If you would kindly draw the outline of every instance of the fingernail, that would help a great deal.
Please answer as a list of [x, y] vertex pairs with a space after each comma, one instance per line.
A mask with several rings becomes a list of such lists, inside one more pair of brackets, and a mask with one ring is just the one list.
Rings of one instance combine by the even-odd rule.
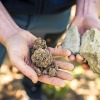
[[57, 48], [60, 49], [62, 48], [61, 45], [58, 45]]
[[64, 81], [61, 83], [61, 87], [65, 87], [66, 83]]
[[71, 51], [69, 50], [67, 50], [67, 56], [70, 56], [71, 55]]
[[32, 79], [33, 83], [37, 83], [38, 81], [38, 77], [37, 76], [33, 78], [35, 79]]
[[82, 61], [85, 59], [82, 57], [78, 54], [76, 56], [76, 58], [77, 58]]
[[71, 74], [70, 73], [68, 77], [67, 77], [69, 81], [73, 80], [74, 78], [75, 77]]
[[74, 61], [75, 60], [75, 56], [73, 55], [72, 54], [69, 58], [70, 61]]
[[37, 83], [37, 80], [32, 80], [33, 83]]
[[70, 64], [70, 70], [73, 70], [74, 69], [74, 65], [72, 64]]

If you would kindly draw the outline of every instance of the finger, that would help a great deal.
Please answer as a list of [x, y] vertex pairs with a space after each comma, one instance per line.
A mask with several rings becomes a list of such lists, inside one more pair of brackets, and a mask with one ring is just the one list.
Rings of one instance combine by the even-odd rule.
[[73, 70], [74, 69], [74, 65], [70, 63], [66, 62], [59, 61], [55, 61], [55, 62], [58, 66], [60, 69], [67, 70]]
[[[67, 49], [66, 50], [68, 54], [69, 57], [71, 55], [71, 51]], [[59, 49], [63, 49], [61, 45], [58, 45], [57, 48]]]
[[78, 54], [76, 56], [76, 61], [80, 63], [82, 63], [84, 59], [83, 57]]
[[75, 60], [75, 56], [73, 55], [72, 55], [68, 57], [70, 61], [74, 61]]
[[17, 58], [19, 59], [15, 61], [12, 61], [14, 66], [18, 69], [25, 75], [29, 78], [35, 83], [38, 81], [38, 77], [35, 71], [29, 66], [21, 59]]
[[57, 48], [54, 48], [48, 47], [49, 51], [53, 54], [51, 55], [58, 56], [70, 56], [71, 54], [72, 53], [68, 50], [61, 49]]
[[82, 66], [84, 70], [90, 70], [90, 68], [87, 64], [83, 63]]
[[64, 87], [66, 85], [64, 81], [64, 80], [54, 77], [51, 77], [47, 75], [42, 75], [40, 76], [39, 77], [39, 81], [44, 83], [57, 86], [62, 87]]
[[73, 78], [73, 75], [68, 73], [69, 72], [60, 71], [60, 69], [57, 73], [57, 77], [64, 80], [69, 80], [70, 82]]
[[63, 46], [59, 45], [55, 48], [62, 49], [62, 47]]

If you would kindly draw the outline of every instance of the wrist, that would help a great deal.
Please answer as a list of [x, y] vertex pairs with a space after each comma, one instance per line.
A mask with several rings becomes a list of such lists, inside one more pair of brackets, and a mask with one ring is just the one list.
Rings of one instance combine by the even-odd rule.
[[8, 44], [12, 41], [20, 40], [24, 40], [24, 42], [26, 42], [29, 46], [30, 47], [31, 47], [33, 42], [38, 38], [33, 35], [28, 31], [23, 29], [19, 29], [19, 30], [14, 31], [12, 34], [7, 37], [6, 38], [3, 43], [3, 44], [6, 48]]
[[77, 0], [77, 7], [76, 12], [76, 16], [84, 17], [87, 16], [98, 17], [98, 4], [99, 0]]
[[17, 34], [23, 30], [24, 29], [22, 29], [18, 27], [17, 29], [13, 29], [9, 31], [4, 33], [0, 38], [0, 42], [5, 46], [9, 38], [10, 37]]

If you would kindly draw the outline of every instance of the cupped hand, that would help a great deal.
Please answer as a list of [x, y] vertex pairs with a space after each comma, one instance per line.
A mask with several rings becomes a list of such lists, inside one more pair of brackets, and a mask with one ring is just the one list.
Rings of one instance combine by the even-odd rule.
[[[95, 28], [100, 29], [100, 21], [97, 17], [93, 16], [87, 16], [89, 15], [85, 16], [76, 16], [72, 22], [71, 25], [74, 25], [78, 27], [79, 32], [81, 36], [86, 32], [84, 31], [91, 29], [91, 28]], [[69, 58], [71, 61], [75, 61], [74, 60], [82, 64], [82, 67], [86, 70], [90, 69], [90, 68], [87, 63], [83, 63], [84, 58], [82, 57], [78, 54], [76, 56], [72, 54]]]
[[[32, 62], [31, 64], [30, 55], [30, 48], [31, 48], [33, 43], [37, 38], [29, 32], [24, 30], [21, 30], [20, 32], [12, 34], [12, 35], [7, 38], [5, 45], [6, 48], [11, 62], [14, 67], [15, 67], [34, 82], [35, 84], [38, 81], [40, 81], [44, 83], [50, 84], [62, 87], [66, 86], [65, 85], [65, 81], [63, 80], [72, 80], [73, 78], [73, 76], [67, 72], [64, 71], [65, 70], [71, 70], [75, 67], [71, 64], [66, 62], [56, 61], [55, 62], [59, 65], [59, 69], [63, 69], [63, 71], [62, 70], [59, 70], [57, 76], [58, 77], [50, 77], [47, 75], [43, 75], [38, 77], [35, 71], [34, 70]], [[50, 52], [55, 56], [69, 56], [71, 55], [70, 51], [64, 50], [60, 48], [53, 48], [49, 47]]]

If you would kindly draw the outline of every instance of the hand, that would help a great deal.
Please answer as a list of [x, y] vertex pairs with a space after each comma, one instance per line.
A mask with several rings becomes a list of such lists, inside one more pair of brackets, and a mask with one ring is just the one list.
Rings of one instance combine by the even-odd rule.
[[[67, 72], [60, 70], [58, 72], [57, 77], [50, 77], [47, 75], [43, 75], [38, 77], [36, 73], [33, 69], [32, 67], [34, 67], [32, 63], [30, 61], [30, 55], [29, 50], [32, 46], [33, 43], [36, 39], [37, 38], [30, 33], [30, 32], [23, 30], [18, 33], [13, 34], [7, 38], [5, 45], [11, 62], [13, 66], [14, 66], [18, 69], [25, 75], [29, 78], [35, 83], [38, 81], [44, 82], [45, 83], [54, 85], [62, 87], [66, 86], [65, 85], [65, 81], [63, 80], [72, 80], [73, 78], [73, 76]], [[49, 47], [50, 52], [55, 56], [69, 56], [71, 55], [70, 51], [63, 50], [60, 48], [53, 48]], [[75, 67], [71, 64], [66, 62], [56, 61], [57, 65], [58, 64], [60, 69], [67, 70], [71, 70]]]
[[[72, 25], [73, 25], [77, 26], [80, 34], [82, 36], [86, 30], [93, 28], [95, 28], [100, 29], [100, 21], [97, 17], [91, 16], [83, 16], [85, 17], [81, 16], [76, 17], [78, 16], [76, 16], [72, 23]], [[76, 58], [74, 55], [72, 55], [68, 58], [73, 61], [74, 60], [75, 60], [80, 63], [82, 63], [83, 68], [86, 70], [90, 69], [91, 68], [87, 65], [89, 64], [83, 63], [82, 62], [84, 59], [78, 54], [77, 56], [76, 54]]]
[[89, 15], [85, 16], [87, 15], [83, 16], [76, 16], [73, 21], [72, 24], [73, 25], [77, 26], [80, 34], [81, 36], [86, 32], [84, 31], [88, 30], [92, 28], [96, 28], [100, 30], [100, 19], [99, 21], [98, 17], [92, 16], [87, 16]]

